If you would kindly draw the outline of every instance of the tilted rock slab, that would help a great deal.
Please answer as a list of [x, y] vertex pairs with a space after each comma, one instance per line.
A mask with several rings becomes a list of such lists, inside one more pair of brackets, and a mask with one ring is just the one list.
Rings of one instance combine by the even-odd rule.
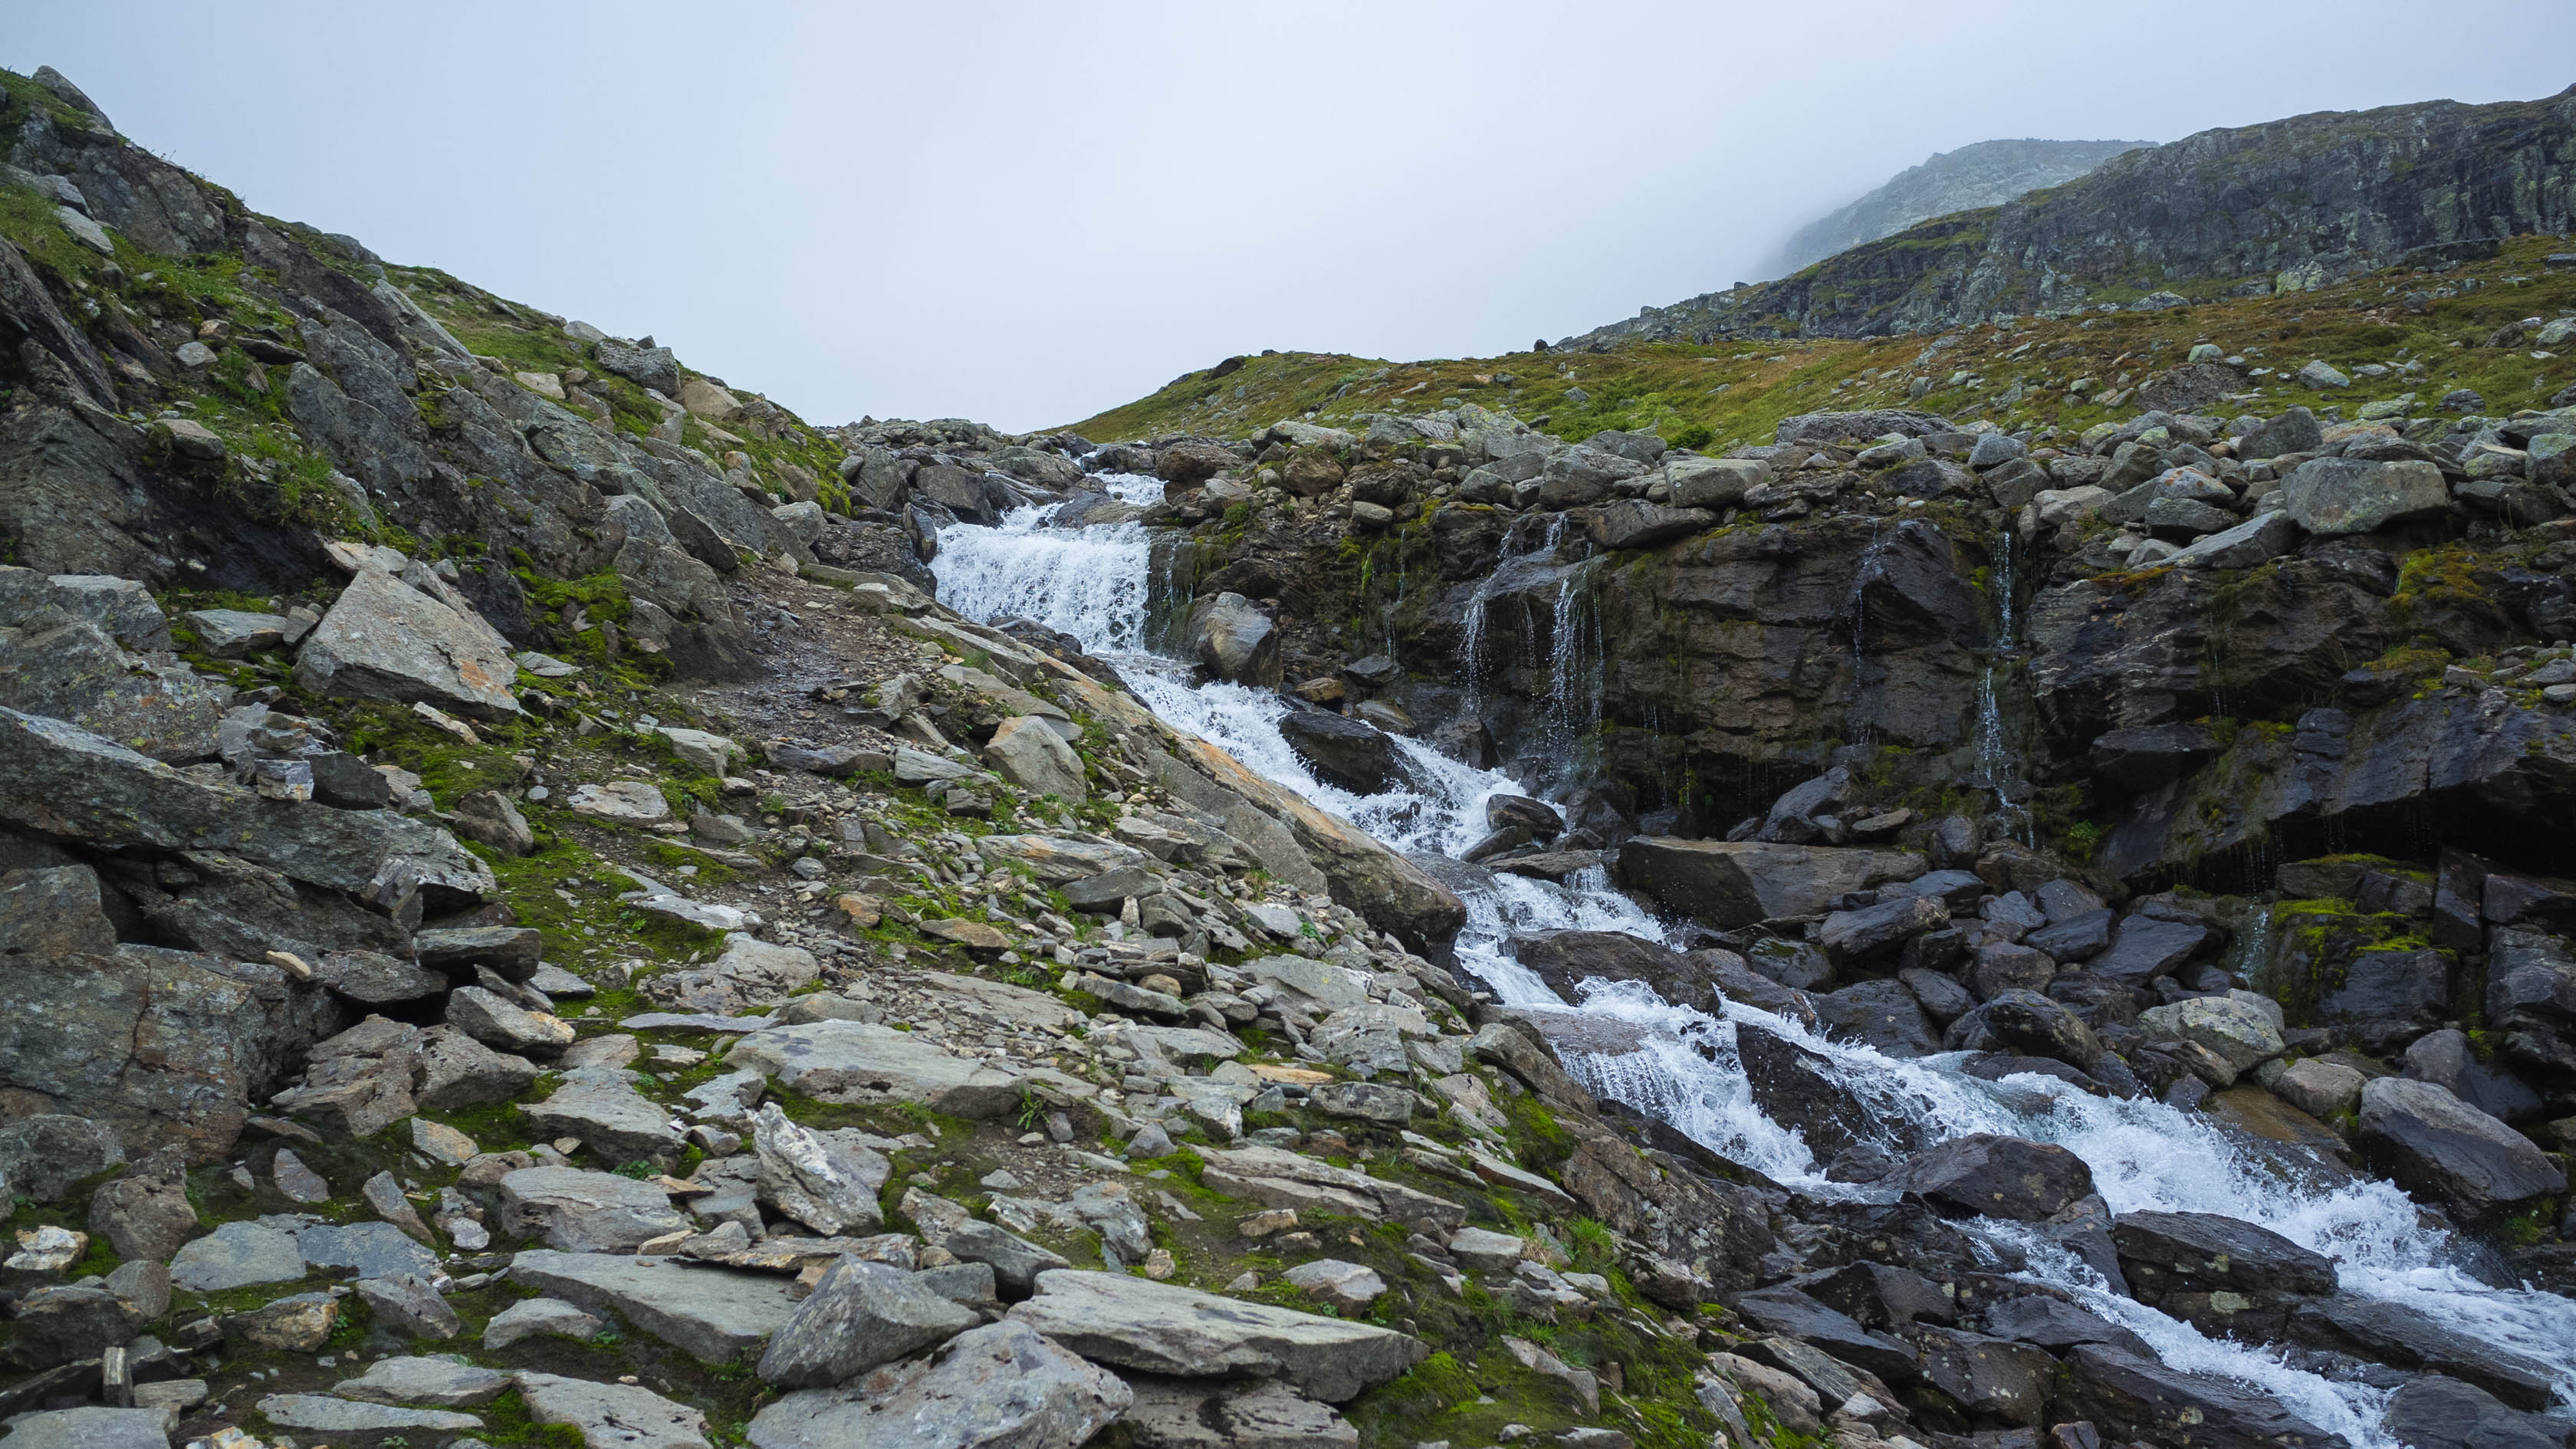
[[1317, 1399], [1339, 1404], [1396, 1377], [1428, 1355], [1427, 1347], [1412, 1337], [1383, 1328], [1284, 1309], [1124, 1275], [1069, 1269], [1040, 1274], [1035, 1296], [1011, 1309], [1010, 1320], [1037, 1329], [1088, 1359], [1121, 1367], [1188, 1377], [1251, 1376], [1282, 1378]]

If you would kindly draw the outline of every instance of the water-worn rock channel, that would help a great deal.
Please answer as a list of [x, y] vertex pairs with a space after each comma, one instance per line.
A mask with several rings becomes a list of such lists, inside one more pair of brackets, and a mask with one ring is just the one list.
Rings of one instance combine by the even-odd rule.
[[[1489, 834], [1488, 803], [1524, 791], [1509, 774], [1465, 764], [1413, 738], [1395, 737], [1394, 785], [1360, 794], [1328, 782], [1280, 728], [1300, 702], [1277, 692], [1197, 676], [1190, 660], [1148, 647], [1147, 621], [1188, 603], [1156, 597], [1155, 532], [1137, 521], [1058, 527], [1047, 504], [943, 531], [934, 563], [943, 602], [978, 620], [1033, 618], [1113, 663], [1164, 720], [1216, 743], [1262, 775], [1357, 823], [1456, 887], [1469, 908], [1455, 954], [1495, 1001], [1541, 1021], [1568, 1069], [1600, 1098], [1625, 1104], [1803, 1197], [1850, 1203], [1890, 1202], [1897, 1194], [1873, 1178], [1899, 1158], [1995, 1136], [2061, 1148], [2081, 1162], [2092, 1195], [1964, 1221], [1968, 1249], [1989, 1270], [2056, 1289], [2138, 1340], [2168, 1367], [2233, 1382], [2358, 1447], [2398, 1443], [2381, 1421], [2402, 1375], [2337, 1373], [2293, 1345], [2222, 1336], [2231, 1300], [2290, 1301], [2261, 1271], [2152, 1306], [2159, 1285], [2140, 1283], [2144, 1228], [2158, 1213], [2209, 1214], [2255, 1226], [2332, 1265], [2307, 1291], [2357, 1321], [2392, 1306], [2450, 1348], [2419, 1355], [2416, 1367], [2477, 1375], [2468, 1359], [2526, 1376], [2523, 1403], [2567, 1405], [2576, 1393], [2576, 1302], [2511, 1283], [2482, 1249], [2431, 1223], [2396, 1184], [2359, 1175], [2312, 1145], [2292, 1147], [2148, 1095], [2100, 1096], [2027, 1059], [2006, 1074], [1963, 1072], [1967, 1052], [1901, 1058], [1827, 1027], [1803, 1002], [1772, 1011], [1719, 989], [1668, 1002], [1650, 981], [1589, 974], [1586, 959], [1617, 952], [1575, 932], [1615, 933], [1669, 951], [1687, 933], [1593, 865], [1552, 880], [1482, 869], [1457, 860]], [[1557, 739], [1560, 748], [1599, 724], [1599, 698], [1576, 657], [1586, 644], [1558, 603], [1547, 716], [1587, 718]], [[1956, 919], [2032, 908], [2017, 891], [2002, 908], [1973, 873], [1921, 873], [1916, 878], [1947, 892]], [[1979, 763], [1993, 786], [2012, 773], [1992, 692], [1997, 665], [1981, 684]], [[2014, 1162], [2000, 1158], [1969, 1169], [1968, 1185], [2001, 1197]], [[1137, 478], [1108, 480], [1122, 502], [1152, 502], [1160, 485]], [[2270, 1017], [2277, 1041], [2279, 1008], [2239, 991], [2239, 1008]], [[1522, 959], [1531, 944], [1556, 967], [1549, 976]], [[1471, 671], [1481, 618], [1463, 620]], [[1573, 600], [1583, 584], [1562, 570], [1558, 600]], [[1582, 781], [1555, 771], [1561, 794]]]

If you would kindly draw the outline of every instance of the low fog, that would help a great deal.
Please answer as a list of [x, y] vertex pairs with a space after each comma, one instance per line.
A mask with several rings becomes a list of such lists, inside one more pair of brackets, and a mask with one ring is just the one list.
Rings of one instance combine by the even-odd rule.
[[277, 215], [356, 236], [392, 262], [435, 265], [513, 299], [676, 346], [685, 362], [776, 398], [812, 420], [964, 414], [1017, 430], [1075, 421], [1233, 353], [1270, 347], [1410, 358], [1508, 352], [1758, 274], [1787, 232], [1938, 151], [1993, 137], [2172, 139], [2209, 127], [2445, 97], [2485, 102], [2557, 92], [2576, 19], [2563, 4], [2463, 3], [2441, 13], [2445, 45], [2409, 45], [2423, 7], [2176, 4], [2078, 9], [2045, 4], [1773, 6], [1687, 4], [830, 6], [91, 4], [19, 7], [4, 37], [10, 69], [52, 64], [81, 84], [126, 134]]

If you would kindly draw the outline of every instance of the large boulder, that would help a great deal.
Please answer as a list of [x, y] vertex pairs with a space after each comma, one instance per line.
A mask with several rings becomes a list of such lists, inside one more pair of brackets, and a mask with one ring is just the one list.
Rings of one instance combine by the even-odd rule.
[[1946, 1215], [1998, 1217], [2031, 1223], [2047, 1219], [2093, 1191], [2092, 1173], [2083, 1160], [2064, 1148], [2016, 1137], [1979, 1133], [1952, 1139], [1917, 1154], [1883, 1184], [1907, 1191]]
[[1404, 1372], [1429, 1352], [1418, 1339], [1373, 1325], [1328, 1318], [1123, 1275], [1077, 1270], [1057, 1270], [1038, 1275], [1036, 1296], [1012, 1308], [1010, 1317], [1096, 1362], [1150, 1372], [1192, 1377], [1249, 1375], [1280, 1378], [1317, 1399], [1339, 1404]]
[[1750, 1022], [1738, 1022], [1735, 1029], [1737, 1059], [1756, 1105], [1777, 1124], [1799, 1134], [1821, 1165], [1856, 1147], [1892, 1141], [1902, 1150], [1918, 1144], [1921, 1129], [1900, 1114], [1881, 1115], [1835, 1071], [1829, 1059]]
[[67, 721], [159, 759], [182, 762], [215, 754], [217, 727], [232, 690], [185, 667], [127, 653], [101, 626], [84, 619], [64, 620], [57, 612], [55, 622], [22, 628], [0, 627], [0, 705]]
[[2441, 514], [2449, 508], [2449, 491], [2437, 465], [2423, 461], [2378, 462], [2347, 458], [2321, 457], [2304, 462], [2279, 488], [2282, 510], [2311, 534], [2331, 536], [2372, 533], [2399, 522]]
[[519, 1236], [541, 1237], [551, 1246], [569, 1254], [629, 1252], [650, 1240], [687, 1227], [688, 1220], [671, 1207], [668, 1194], [655, 1185], [615, 1174], [560, 1166], [535, 1166], [509, 1172], [500, 1179], [500, 1226]]
[[951, 1338], [943, 1355], [927, 1356], [877, 1371], [843, 1387], [807, 1389], [787, 1394], [759, 1410], [744, 1435], [755, 1449], [933, 1449], [937, 1446], [990, 1446], [994, 1449], [1075, 1449], [1118, 1420], [1136, 1395], [1118, 1376], [1081, 1358], [1025, 1324], [1003, 1320]]
[[1817, 1019], [1832, 1028], [1836, 1036], [1859, 1041], [1889, 1056], [1903, 1058], [1924, 1057], [1942, 1049], [1942, 1032], [1925, 1012], [1916, 993], [1900, 980], [1884, 979], [1860, 983], [1810, 998]]
[[1004, 719], [982, 750], [985, 759], [1001, 776], [1033, 795], [1053, 795], [1065, 802], [1079, 805], [1088, 799], [1082, 759], [1043, 717], [1030, 715]]
[[498, 887], [490, 869], [435, 824], [386, 811], [343, 810], [308, 802], [266, 799], [241, 786], [203, 783], [121, 745], [68, 724], [0, 707], [0, 820], [37, 832], [104, 845], [222, 853], [311, 884], [348, 892], [391, 915], [405, 901], [426, 893], [429, 906], [459, 909], [476, 905]]
[[599, 1314], [613, 1312], [627, 1323], [711, 1364], [735, 1362], [747, 1351], [760, 1347], [788, 1321], [796, 1306], [794, 1280], [781, 1276], [682, 1266], [670, 1260], [634, 1257], [629, 1253], [578, 1253], [533, 1249], [516, 1253], [511, 1262], [511, 1281]]
[[2567, 1192], [2567, 1173], [2527, 1138], [2435, 1083], [2388, 1077], [2371, 1081], [2362, 1089], [2358, 1137], [2366, 1158], [2417, 1198], [2444, 1206], [2465, 1222], [2490, 1222], [2524, 1206]]
[[1392, 737], [1364, 721], [1323, 710], [1303, 709], [1291, 711], [1278, 722], [1279, 733], [1320, 781], [1359, 795], [1385, 792], [1396, 780], [1396, 758]]
[[1567, 1002], [1580, 999], [1575, 986], [1589, 979], [1643, 982], [1674, 1004], [1701, 1006], [1702, 990], [1693, 988], [1691, 964], [1681, 953], [1621, 931], [1554, 930], [1516, 935], [1509, 944], [1516, 959]]
[[2149, 1211], [2119, 1215], [2110, 1232], [2133, 1297], [2209, 1331], [2265, 1343], [2281, 1337], [2292, 1308], [2304, 1300], [2336, 1292], [2337, 1279], [2333, 1261], [2255, 1224], [2217, 1214]]
[[2140, 1014], [2138, 1026], [2150, 1042], [2187, 1041], [2212, 1051], [2240, 1075], [2284, 1052], [2285, 1046], [2279, 1026], [2268, 1013], [2252, 1001], [2228, 997], [2199, 997], [2148, 1010]]
[[1223, 592], [1199, 600], [1194, 606], [1189, 626], [1190, 656], [1199, 667], [1216, 680], [1262, 688], [1275, 688], [1282, 679], [1279, 634], [1275, 622], [1250, 600], [1237, 593]]
[[762, 1379], [789, 1389], [842, 1384], [878, 1366], [943, 1341], [978, 1324], [977, 1314], [929, 1288], [918, 1275], [889, 1265], [844, 1257], [832, 1266], [769, 1341], [757, 1369]]
[[1885, 884], [1913, 880], [1927, 869], [1923, 857], [1910, 852], [1638, 836], [1623, 845], [1617, 869], [1622, 882], [1650, 895], [1669, 909], [1689, 914], [1719, 929], [1733, 929], [1771, 918], [1820, 914], [1835, 897]]
[[2558, 1422], [2512, 1409], [2492, 1394], [2472, 1384], [2438, 1374], [2424, 1374], [2403, 1383], [2389, 1401], [2381, 1424], [2387, 1433], [2410, 1449], [2563, 1449], [2564, 1431]]
[[2463, 1380], [2521, 1410], [2547, 1409], [2553, 1397], [2554, 1370], [2550, 1366], [2439, 1323], [2413, 1307], [2386, 1300], [2340, 1295], [2299, 1305], [2291, 1320], [2289, 1333], [2301, 1342], [2355, 1355], [2394, 1367]]
[[[105, 1124], [134, 1155], [175, 1144], [192, 1161], [206, 1161], [231, 1145], [246, 1122], [252, 1102], [277, 1086], [288, 1066], [337, 1025], [338, 1009], [323, 990], [267, 963], [245, 964], [215, 956], [117, 942], [94, 875], [85, 865], [0, 875], [0, 1058], [0, 1097], [13, 1111], [48, 1120], [70, 1112]], [[50, 1181], [60, 1168], [30, 1171], [31, 1183]]]
[[2067, 1369], [2059, 1390], [2057, 1412], [2070, 1419], [2081, 1418], [2180, 1449], [2337, 1449], [2345, 1440], [2300, 1417], [2275, 1398], [2226, 1379], [2188, 1374], [2111, 1344], [2082, 1343], [2066, 1354]]
[[[1191, 736], [1175, 741], [1175, 753], [1199, 767], [1195, 771], [1176, 765], [1162, 772], [1163, 780], [1186, 798], [1233, 803], [1227, 830], [1252, 845], [1276, 876], [1299, 870], [1314, 871], [1336, 902], [1359, 912], [1374, 928], [1394, 935], [1414, 952], [1436, 960], [1448, 959], [1452, 941], [1466, 920], [1466, 905], [1455, 892], [1357, 826], [1252, 772], [1224, 751]], [[1294, 846], [1294, 855], [1274, 847]], [[1288, 839], [1278, 840], [1280, 826]]]
[[386, 569], [364, 566], [299, 649], [295, 677], [300, 686], [331, 697], [426, 703], [483, 717], [504, 717], [520, 713], [512, 688], [518, 670], [507, 642], [465, 604], [463, 612], [415, 588]]
[[745, 1036], [726, 1058], [733, 1069], [759, 1071], [795, 1091], [824, 1101], [856, 1105], [912, 1103], [963, 1117], [998, 1117], [1016, 1109], [1026, 1076], [980, 1059], [953, 1055], [922, 1035], [867, 1022], [827, 1020], [765, 1029]]

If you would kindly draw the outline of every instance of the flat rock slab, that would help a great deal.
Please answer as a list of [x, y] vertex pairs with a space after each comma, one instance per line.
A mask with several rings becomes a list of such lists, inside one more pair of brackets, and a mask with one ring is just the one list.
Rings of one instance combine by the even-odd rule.
[[7, 1439], [0, 1439], [0, 1449], [170, 1449], [170, 1415], [156, 1408], [63, 1408], [52, 1413], [31, 1413], [10, 1428]]
[[10, 1433], [0, 1440], [0, 1449], [169, 1449], [168, 1418], [163, 1409], [86, 1407], [28, 1415], [16, 1421]]
[[578, 1431], [588, 1449], [708, 1449], [703, 1412], [664, 1398], [639, 1386], [597, 1382], [525, 1371], [517, 1376], [530, 1417], [541, 1425], [569, 1425]]
[[1671, 909], [1688, 912], [1724, 930], [1772, 918], [1820, 914], [1836, 896], [1922, 875], [1927, 862], [1913, 853], [1850, 848], [1641, 837], [1623, 848], [1619, 868], [1622, 883], [1644, 890]]
[[842, 1388], [793, 1391], [761, 1410], [746, 1433], [755, 1449], [946, 1449], [951, 1446], [1022, 1446], [1026, 1449], [1060, 1449], [1085, 1443], [1129, 1408], [1134, 1396], [1127, 1383], [1022, 1324], [1006, 1320], [968, 1331], [952, 1340], [935, 1362], [928, 1356], [881, 1368]]
[[1315, 1398], [1339, 1404], [1404, 1372], [1429, 1352], [1417, 1339], [1387, 1329], [1255, 1303], [1125, 1275], [1067, 1269], [1039, 1274], [1036, 1296], [1012, 1308], [1011, 1316], [1091, 1360], [1144, 1371], [1190, 1377], [1251, 1375], [1282, 1378]]
[[[366, 1222], [349, 1224], [301, 1223], [293, 1228], [295, 1245], [305, 1264], [312, 1268], [346, 1269], [363, 1278], [382, 1278], [409, 1274], [428, 1279], [438, 1274], [438, 1256], [389, 1222]], [[262, 1224], [283, 1224], [281, 1219], [261, 1219]]]
[[798, 1092], [828, 1102], [864, 1105], [910, 1101], [958, 1116], [989, 1119], [1016, 1110], [1026, 1077], [977, 1060], [951, 1055], [919, 1035], [872, 1023], [829, 1020], [761, 1030], [741, 1040], [727, 1059], [734, 1068], [759, 1071]]
[[174, 1288], [201, 1293], [217, 1293], [258, 1284], [299, 1281], [305, 1274], [305, 1260], [291, 1231], [238, 1220], [220, 1225], [214, 1232], [185, 1244], [173, 1258], [170, 1268]]
[[568, 1252], [630, 1251], [655, 1238], [689, 1227], [688, 1220], [670, 1206], [668, 1193], [655, 1185], [614, 1174], [566, 1167], [543, 1166], [515, 1170], [504, 1175], [500, 1183], [502, 1225], [524, 1236], [542, 1236], [554, 1248]]
[[259, 1412], [279, 1427], [339, 1434], [414, 1429], [443, 1432], [482, 1429], [483, 1421], [476, 1415], [443, 1410], [403, 1408], [314, 1394], [288, 1394], [263, 1397], [258, 1403]]
[[531, 1336], [552, 1335], [581, 1339], [589, 1339], [606, 1329], [606, 1322], [574, 1304], [558, 1299], [541, 1297], [517, 1302], [491, 1317], [481, 1339], [486, 1350], [496, 1350]]
[[510, 1374], [441, 1357], [389, 1357], [371, 1364], [363, 1375], [337, 1384], [331, 1392], [338, 1397], [380, 1404], [411, 1404], [450, 1408], [471, 1407], [494, 1399], [511, 1385]]
[[763, 1344], [794, 1312], [793, 1279], [679, 1265], [674, 1259], [639, 1259], [624, 1255], [527, 1250], [515, 1255], [512, 1280], [596, 1313], [614, 1312], [634, 1326], [711, 1363], [726, 1363]]

